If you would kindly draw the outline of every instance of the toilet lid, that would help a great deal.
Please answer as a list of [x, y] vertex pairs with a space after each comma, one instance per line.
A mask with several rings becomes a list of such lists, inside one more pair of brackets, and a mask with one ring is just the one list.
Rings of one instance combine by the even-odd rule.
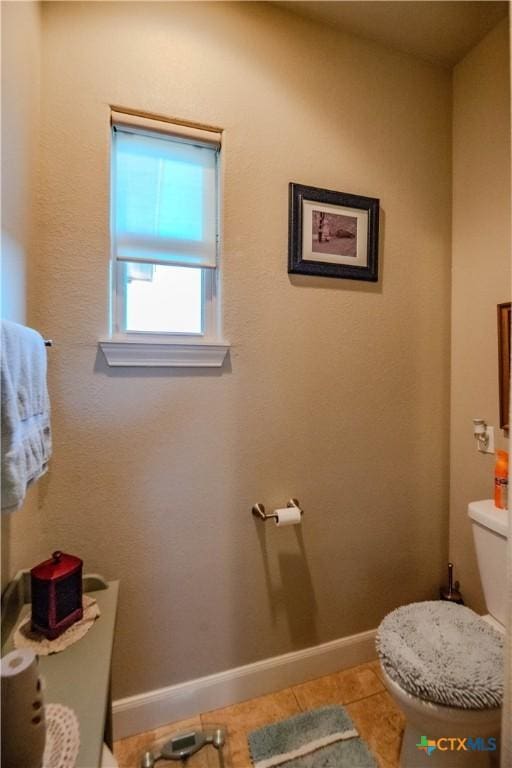
[[503, 638], [495, 629], [469, 608], [445, 601], [428, 601], [403, 606], [389, 613], [379, 626], [376, 642], [378, 654], [386, 673], [405, 690], [421, 699], [452, 707], [477, 710], [500, 707], [503, 699], [504, 661]]

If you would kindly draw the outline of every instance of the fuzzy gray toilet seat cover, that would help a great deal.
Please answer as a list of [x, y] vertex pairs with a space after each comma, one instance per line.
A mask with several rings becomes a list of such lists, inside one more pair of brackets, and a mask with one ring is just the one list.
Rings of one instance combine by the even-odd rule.
[[504, 669], [503, 637], [485, 621], [469, 608], [445, 601], [427, 601], [403, 606], [389, 613], [379, 626], [376, 640], [377, 650], [382, 664], [389, 677], [408, 692], [424, 700], [451, 707], [475, 710], [500, 707], [503, 699]]

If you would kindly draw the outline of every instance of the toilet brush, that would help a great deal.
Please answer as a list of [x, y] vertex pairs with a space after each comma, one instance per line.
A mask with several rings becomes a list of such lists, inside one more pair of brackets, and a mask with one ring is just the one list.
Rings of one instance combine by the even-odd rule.
[[459, 586], [459, 582], [453, 582], [453, 565], [450, 561], [448, 564], [448, 586], [441, 586], [440, 591], [440, 599], [443, 600], [453, 602], [461, 605], [465, 605], [461, 594], [458, 588]]

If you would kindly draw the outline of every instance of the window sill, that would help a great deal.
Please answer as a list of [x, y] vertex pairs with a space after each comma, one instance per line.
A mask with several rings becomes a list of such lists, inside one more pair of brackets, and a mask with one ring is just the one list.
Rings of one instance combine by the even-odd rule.
[[181, 343], [173, 341], [159, 341], [124, 339], [114, 339], [100, 339], [98, 343], [104, 354], [108, 365], [112, 367], [221, 367], [229, 349], [229, 344], [223, 343]]

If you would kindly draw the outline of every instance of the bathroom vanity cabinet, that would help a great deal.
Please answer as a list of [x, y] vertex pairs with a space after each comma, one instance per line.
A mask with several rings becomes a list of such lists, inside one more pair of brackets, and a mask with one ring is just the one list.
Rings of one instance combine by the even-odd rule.
[[[100, 768], [103, 742], [112, 748], [111, 661], [119, 585], [118, 581], [106, 582], [101, 576], [89, 575], [83, 577], [83, 590], [97, 601], [101, 614], [87, 634], [73, 645], [56, 654], [39, 657], [40, 670], [45, 682], [44, 697], [46, 703], [58, 703], [66, 705], [73, 709], [79, 721], [80, 733], [80, 748], [75, 768]], [[30, 613], [30, 571], [21, 571], [7, 588], [4, 594], [2, 608], [2, 656], [14, 649], [12, 640], [15, 626]]]

